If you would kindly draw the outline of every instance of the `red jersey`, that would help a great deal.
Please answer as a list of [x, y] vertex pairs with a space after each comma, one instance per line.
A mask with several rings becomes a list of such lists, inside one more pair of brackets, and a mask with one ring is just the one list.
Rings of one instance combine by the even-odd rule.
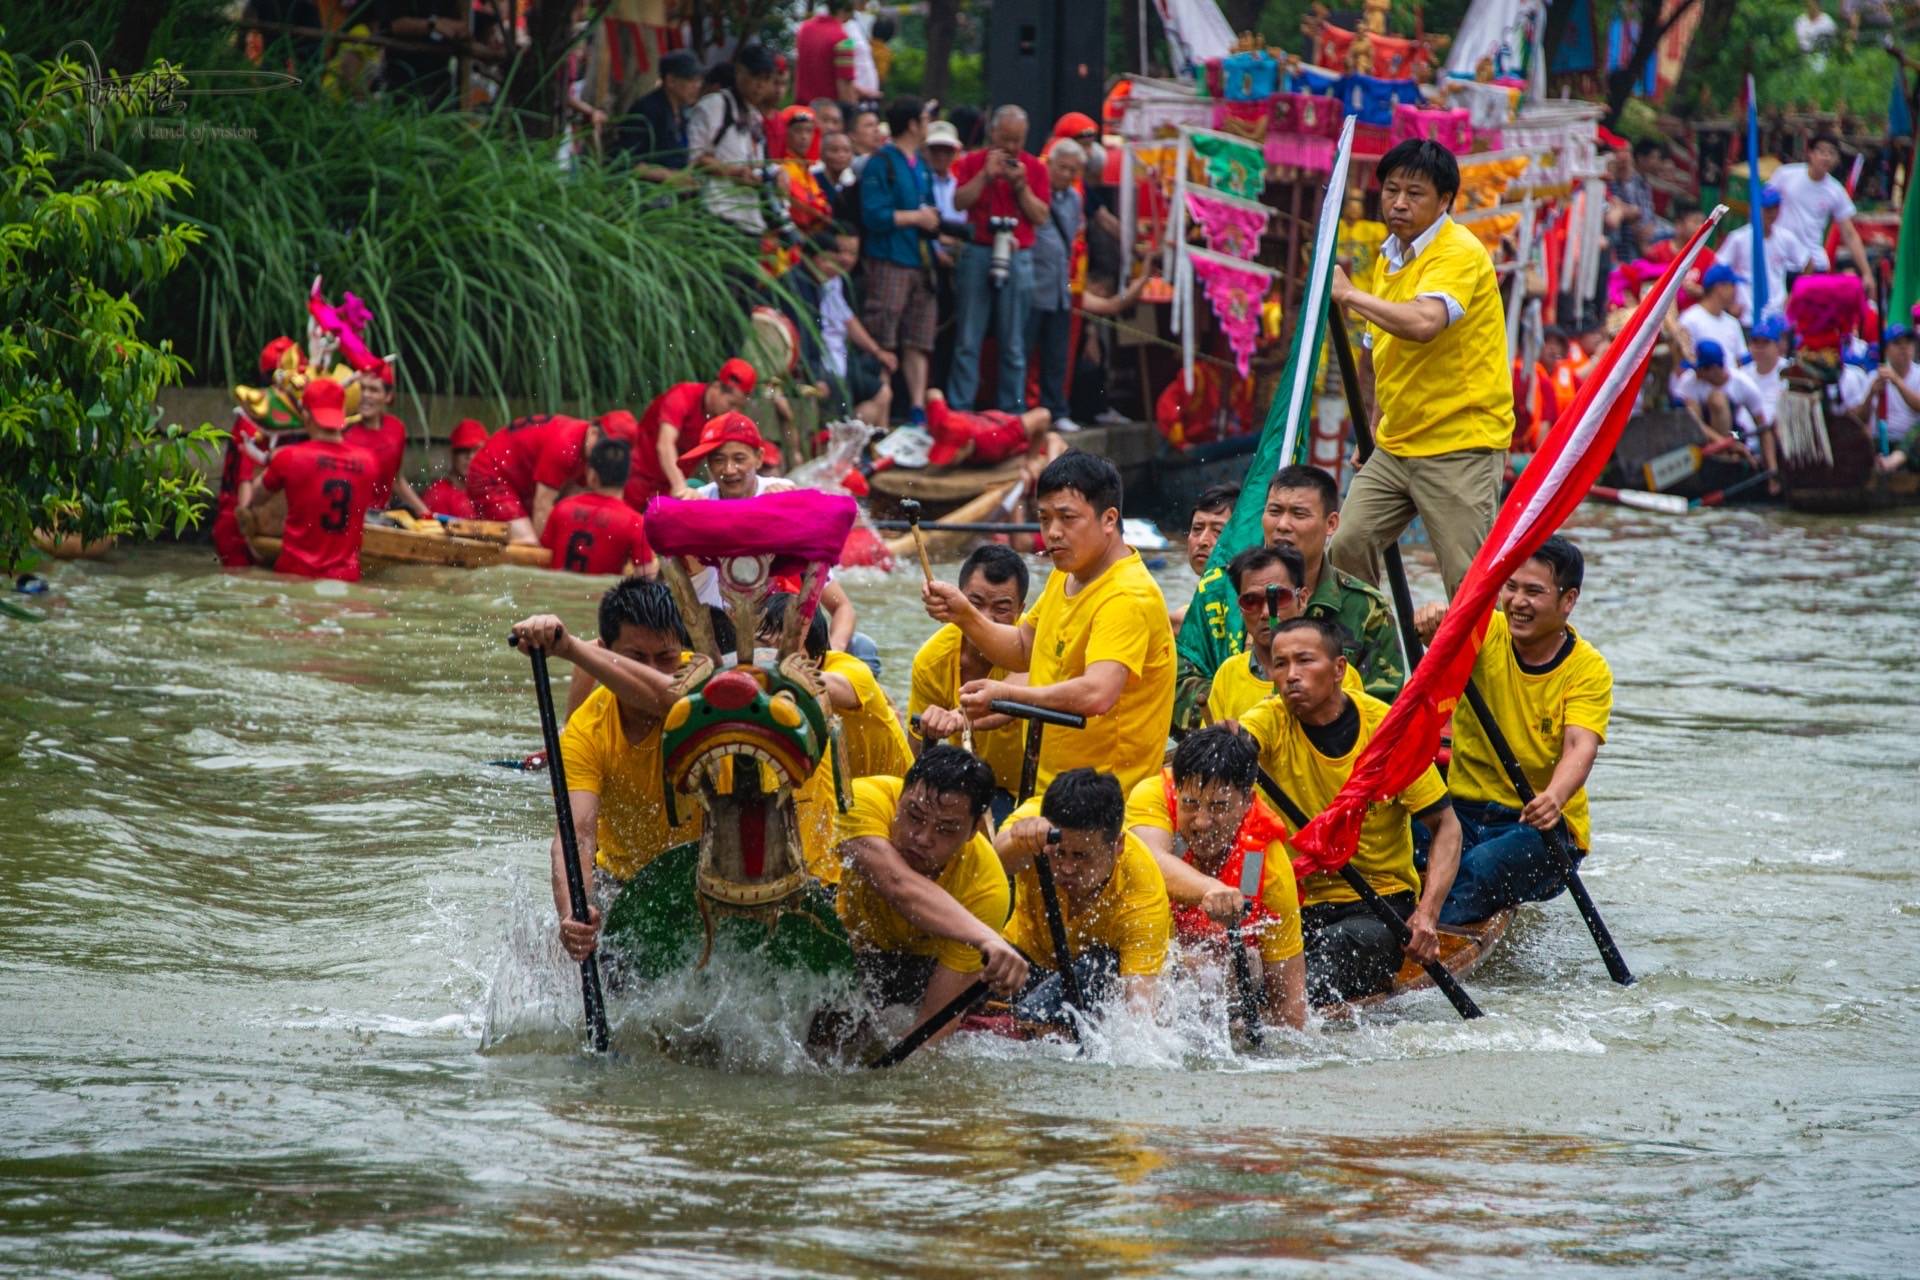
[[539, 414], [518, 418], [490, 436], [471, 462], [467, 489], [483, 518], [509, 520], [528, 517], [536, 484], [536, 475], [549, 442], [577, 425], [584, 432], [585, 422], [568, 416]]
[[[1253, 849], [1263, 850], [1286, 833], [1287, 828], [1267, 806], [1263, 798], [1256, 796], [1236, 833], [1232, 850], [1213, 877], [1230, 886], [1238, 887], [1246, 855]], [[1176, 938], [1187, 944], [1225, 938], [1225, 929], [1197, 905], [1174, 905], [1172, 909]], [[1256, 946], [1267, 924], [1273, 917], [1262, 900], [1273, 869], [1262, 865], [1261, 894], [1251, 899], [1242, 923], [1243, 939], [1248, 946]], [[1178, 799], [1170, 767], [1162, 775], [1169, 816], [1178, 830]], [[1181, 858], [1193, 866], [1191, 851], [1181, 851]]]
[[448, 477], [433, 481], [419, 497], [432, 514], [472, 520], [478, 518], [472, 500], [465, 489], [456, 485]]
[[560, 418], [549, 428], [534, 471], [534, 483], [559, 491], [582, 483], [585, 476], [585, 442], [589, 424], [580, 419]]
[[851, 41], [841, 22], [825, 12], [811, 17], [801, 24], [796, 34], [794, 100], [803, 104], [822, 98], [839, 100], [837, 82], [854, 80], [854, 65]]
[[253, 479], [259, 465], [243, 445], [260, 434], [258, 427], [245, 415], [236, 415], [225, 452], [211, 533], [221, 564], [232, 567], [244, 567], [252, 564], [252, 558], [245, 538], [239, 529], [236, 512], [240, 485]]
[[[1035, 238], [1036, 227], [1025, 219], [1011, 183], [1000, 177], [988, 182], [981, 196], [967, 212], [975, 244], [991, 245], [994, 234], [988, 219], [1003, 216], [1015, 218], [1017, 224], [1014, 231], [1016, 245], [1021, 249], [1032, 248]], [[1028, 189], [1044, 204], [1050, 203], [1050, 188], [1047, 167], [1030, 153], [1022, 152], [1019, 158], [1026, 173]], [[965, 185], [985, 167], [989, 152], [983, 149], [963, 155], [954, 164], [950, 174], [958, 185]]]
[[384, 414], [377, 426], [364, 423], [348, 426], [343, 433], [345, 443], [362, 449], [374, 458], [376, 465], [369, 507], [374, 510], [384, 510], [390, 505], [393, 484], [403, 465], [406, 445], [406, 428], [403, 421], [389, 414]]
[[274, 567], [277, 571], [311, 577], [356, 581], [360, 576], [359, 554], [364, 524], [378, 463], [365, 450], [340, 442], [315, 439], [287, 447], [273, 454], [261, 483], [270, 493], [285, 489], [287, 506], [281, 551]]
[[653, 496], [667, 492], [667, 481], [658, 458], [658, 441], [663, 431], [671, 429], [676, 433], [676, 454], [684, 454], [696, 444], [708, 418], [705, 408], [706, 383], [686, 382], [675, 385], [651, 402], [640, 419], [638, 435], [632, 451], [630, 476], [623, 495], [626, 503], [639, 512]]
[[557, 503], [542, 532], [542, 543], [552, 551], [551, 569], [587, 574], [620, 574], [629, 563], [646, 564], [654, 558], [645, 537], [643, 517], [618, 497], [584, 492]]

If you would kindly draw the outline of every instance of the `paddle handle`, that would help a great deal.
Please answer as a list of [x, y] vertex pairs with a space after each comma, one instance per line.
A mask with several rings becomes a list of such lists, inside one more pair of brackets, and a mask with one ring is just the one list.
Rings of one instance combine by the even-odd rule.
[[[539, 648], [526, 648], [532, 668], [548, 762], [548, 773], [555, 801], [556, 821], [561, 846], [572, 920], [583, 923], [590, 919], [585, 881], [579, 867], [577, 837], [573, 822], [545, 653]], [[596, 954], [591, 954], [580, 963], [583, 1001], [595, 1052], [603, 1052], [608, 1048], [609, 1036]], [[519, 648], [518, 636], [512, 636], [509, 642]]]
[[996, 713], [1040, 723], [1075, 729], [1085, 729], [1088, 718], [1081, 714], [1051, 709], [1009, 699], [996, 699], [989, 702], [990, 710]]
[[[1042, 852], [1035, 856], [1034, 863], [1055, 958], [1061, 975], [1068, 1003], [1079, 1015], [1086, 1016], [1087, 1005], [1070, 949], [1061, 906], [1048, 855]], [[1077, 1023], [1072, 1029], [1078, 1040]], [[1051, 836], [1048, 843], [1055, 843]]]
[[[1349, 863], [1342, 866], [1337, 873], [1392, 933], [1403, 949], [1411, 939], [1411, 930], [1395, 909]], [[1465, 1020], [1483, 1016], [1482, 1011], [1443, 964], [1436, 962], [1422, 962], [1422, 968]], [[1262, 767], [1258, 774], [1259, 786], [1297, 832], [1311, 821], [1303, 810], [1282, 790], [1277, 781]]]
[[896, 1065], [910, 1056], [952, 1022], [973, 1007], [989, 990], [987, 982], [981, 979], [973, 982], [938, 1011], [911, 1031], [891, 1048], [868, 1063], [868, 1069], [886, 1069]]
[[880, 530], [894, 532], [916, 528], [935, 533], [1004, 534], [1023, 533], [1036, 534], [1041, 532], [1041, 525], [1031, 522], [953, 521], [934, 521], [921, 523], [905, 520], [877, 520], [872, 523]]
[[1245, 1032], [1250, 1043], [1257, 1048], [1263, 1044], [1264, 1038], [1260, 1021], [1260, 1006], [1244, 944], [1243, 932], [1240, 920], [1236, 919], [1226, 929], [1231, 961]]
[[[1634, 978], [1580, 876], [1559, 824], [1541, 833], [1548, 850], [1560, 865], [1569, 893], [1590, 933], [1612, 980], [1622, 986], [1633, 985]], [[1465, 700], [1479, 724], [1523, 807], [1535, 798], [1536, 793], [1480, 690], [1470, 678], [1464, 690]]]

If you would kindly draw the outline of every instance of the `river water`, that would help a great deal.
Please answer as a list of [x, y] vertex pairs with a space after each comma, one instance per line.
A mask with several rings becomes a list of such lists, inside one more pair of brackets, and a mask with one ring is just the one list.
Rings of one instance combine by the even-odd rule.
[[[397, 571], [351, 588], [216, 571], [205, 550], [156, 546], [53, 570], [44, 624], [0, 623], [0, 1273], [23, 1275], [976, 1275], [994, 1271], [1119, 1275], [1441, 1274], [1906, 1275], [1920, 1258], [1920, 884], [1913, 819], [1920, 748], [1920, 524], [1712, 512], [1681, 519], [1584, 508], [1571, 531], [1589, 552], [1588, 590], [1576, 616], [1617, 674], [1613, 731], [1596, 774], [1590, 885], [1641, 982], [1614, 988], [1566, 900], [1528, 911], [1469, 985], [1490, 1016], [1468, 1026], [1435, 994], [1236, 1057], [1203, 1010], [1169, 1028], [1116, 1027], [1081, 1060], [1042, 1045], [956, 1044], [882, 1077], [811, 1067], [778, 1032], [778, 999], [717, 968], [650, 1011], [707, 1030], [718, 1055], [663, 1054], [626, 1008], [615, 1062], [588, 1061], [558, 1022], [578, 1019], [578, 991], [546, 945], [547, 780], [488, 765], [538, 745], [526, 664], [500, 642], [513, 617], [549, 607], [590, 628], [595, 584], [527, 571]], [[903, 698], [910, 647], [929, 629], [906, 575], [849, 587], [888, 659], [883, 682]], [[1191, 585], [1176, 563], [1161, 573], [1172, 595]]]

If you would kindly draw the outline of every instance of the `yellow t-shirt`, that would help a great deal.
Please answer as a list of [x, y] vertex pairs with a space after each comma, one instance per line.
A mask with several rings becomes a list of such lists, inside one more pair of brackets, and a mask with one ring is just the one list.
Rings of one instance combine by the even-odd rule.
[[596, 866], [619, 880], [629, 879], [667, 848], [699, 838], [701, 828], [700, 809], [693, 797], [675, 797], [680, 824], [667, 824], [659, 723], [638, 742], [629, 742], [621, 725], [618, 702], [605, 686], [597, 687], [568, 718], [559, 743], [568, 789], [596, 794], [600, 799], [596, 833]]
[[[1262, 766], [1309, 818], [1325, 809], [1347, 780], [1357, 760], [1388, 711], [1389, 705], [1367, 694], [1348, 694], [1360, 713], [1360, 729], [1353, 747], [1342, 757], [1330, 758], [1319, 753], [1281, 699], [1269, 699], [1243, 716], [1239, 724], [1259, 742]], [[1431, 764], [1413, 784], [1392, 801], [1370, 806], [1363, 822], [1358, 850], [1350, 862], [1381, 895], [1420, 891], [1420, 880], [1412, 861], [1410, 817], [1446, 799], [1446, 787]], [[1358, 895], [1334, 873], [1319, 873], [1309, 876], [1302, 886], [1304, 905], [1355, 901]]]
[[[955, 710], [958, 704], [962, 634], [957, 626], [949, 623], [935, 632], [915, 655], [912, 666], [908, 717], [920, 714], [932, 705]], [[993, 768], [997, 786], [1017, 796], [1023, 758], [1025, 721], [1016, 721], [997, 729], [974, 732], [974, 751]], [[1008, 672], [995, 665], [986, 678], [1007, 680]], [[958, 746], [960, 739], [957, 735], [947, 740]]]
[[[1572, 650], [1547, 672], [1529, 672], [1520, 667], [1505, 614], [1493, 612], [1473, 677], [1535, 792], [1548, 785], [1561, 756], [1565, 728], [1571, 724], [1591, 730], [1604, 741], [1611, 710], [1612, 679], [1609, 665], [1596, 648], [1575, 633]], [[1448, 778], [1448, 791], [1458, 800], [1488, 802], [1519, 809], [1520, 803], [1476, 716], [1463, 699], [1454, 717], [1453, 755]], [[1562, 809], [1575, 844], [1583, 850], [1591, 848], [1589, 799], [1583, 786]]]
[[[913, 925], [849, 861], [836, 898], [836, 910], [856, 950], [886, 951], [936, 957], [940, 964], [960, 973], [975, 973], [984, 965], [975, 947], [945, 939], [938, 939]], [[979, 921], [996, 931], [1004, 928], [1010, 911], [1011, 889], [999, 859], [988, 837], [977, 833], [949, 861], [935, 881]], [[891, 827], [905, 786], [903, 779], [874, 777], [856, 780], [852, 785], [852, 804], [839, 821], [837, 843], [862, 837], [891, 840]]]
[[835, 709], [840, 718], [849, 780], [871, 776], [903, 777], [913, 762], [910, 746], [895, 710], [864, 661], [841, 651], [828, 651], [822, 664], [823, 671], [840, 675], [848, 681], [860, 703], [856, 710]]
[[809, 873], [824, 884], [838, 885], [842, 877], [842, 866], [836, 852], [835, 829], [840, 816], [834, 776], [832, 752], [828, 750], [806, 782], [794, 793], [795, 812], [801, 846], [802, 861]]
[[1468, 228], [1448, 219], [1425, 249], [1397, 272], [1382, 252], [1362, 289], [1389, 302], [1408, 303], [1429, 292], [1449, 295], [1465, 312], [1428, 343], [1398, 339], [1373, 325], [1368, 326], [1380, 419], [1375, 430], [1379, 447], [1399, 457], [1423, 457], [1473, 448], [1508, 449], [1515, 426], [1511, 375], [1507, 362], [1505, 308], [1488, 251]]
[[[1171, 909], [1164, 879], [1150, 851], [1132, 833], [1123, 831], [1123, 844], [1113, 872], [1087, 911], [1076, 914], [1063, 890], [1059, 895], [1070, 950], [1077, 956], [1086, 946], [1105, 945], [1117, 952], [1121, 976], [1157, 975], [1165, 965], [1172, 926]], [[1013, 912], [1002, 935], [1039, 966], [1057, 968], [1036, 869], [1030, 865], [1015, 878]], [[1041, 798], [1036, 796], [1014, 810], [1007, 823], [1040, 816]]]
[[[1243, 650], [1224, 661], [1214, 673], [1207, 706], [1209, 722], [1238, 721], [1245, 712], [1276, 693], [1273, 681], [1254, 674], [1249, 653]], [[1342, 683], [1343, 690], [1350, 694], [1365, 693], [1364, 684], [1355, 665], [1349, 662]]]
[[[1286, 844], [1278, 839], [1267, 843], [1262, 870], [1259, 899], [1270, 920], [1256, 920], [1252, 924], [1264, 963], [1275, 964], [1302, 954], [1303, 942], [1297, 886]], [[1176, 822], [1166, 800], [1170, 769], [1160, 776], [1143, 780], [1129, 791], [1125, 821], [1128, 832], [1140, 827], [1176, 834]], [[1197, 907], [1176, 907], [1176, 926], [1184, 929], [1192, 926], [1180, 923], [1180, 915], [1191, 912], [1190, 918], [1204, 918]], [[1238, 880], [1225, 881], [1238, 888]]]
[[1048, 726], [1043, 735], [1036, 790], [1042, 794], [1054, 776], [1078, 767], [1093, 767], [1116, 775], [1125, 789], [1161, 769], [1175, 693], [1175, 653], [1163, 594], [1136, 552], [1132, 552], [1074, 595], [1068, 595], [1069, 573], [1053, 571], [1038, 603], [1020, 620], [1035, 629], [1029, 675], [1033, 687], [1043, 687], [1079, 677], [1096, 661], [1117, 661], [1130, 673], [1118, 701], [1106, 715], [1091, 718], [1083, 731]]

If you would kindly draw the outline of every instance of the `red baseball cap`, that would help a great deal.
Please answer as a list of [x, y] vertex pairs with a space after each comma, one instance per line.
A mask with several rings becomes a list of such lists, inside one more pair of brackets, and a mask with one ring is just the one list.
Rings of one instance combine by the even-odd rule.
[[604, 435], [630, 443], [637, 442], [639, 434], [639, 423], [631, 413], [625, 410], [613, 410], [602, 415], [595, 420]]
[[1078, 112], [1069, 112], [1062, 116], [1057, 122], [1052, 134], [1052, 138], [1076, 138], [1082, 134], [1099, 132], [1099, 124], [1088, 115]]
[[262, 349], [259, 359], [259, 371], [262, 376], [269, 376], [278, 369], [284, 353], [295, 346], [294, 340], [283, 335], [273, 339]]
[[726, 443], [740, 443], [760, 450], [764, 461], [769, 465], [780, 465], [781, 455], [778, 447], [766, 441], [751, 418], [741, 412], [729, 412], [710, 419], [706, 424], [696, 445], [678, 459], [683, 466], [696, 462]]
[[753, 365], [746, 360], [736, 357], [728, 360], [722, 365], [716, 377], [716, 381], [731, 384], [743, 393], [752, 394], [757, 384], [757, 372]]
[[345, 426], [344, 402], [346, 389], [339, 383], [325, 378], [315, 378], [309, 381], [302, 394], [302, 403], [311, 416], [315, 425], [324, 429], [339, 430]]
[[395, 384], [395, 376], [391, 365], [386, 360], [378, 360], [362, 372], [367, 375], [372, 376], [391, 389]]
[[453, 430], [449, 442], [451, 450], [474, 450], [480, 448], [488, 438], [487, 428], [477, 420], [467, 418], [460, 421]]

